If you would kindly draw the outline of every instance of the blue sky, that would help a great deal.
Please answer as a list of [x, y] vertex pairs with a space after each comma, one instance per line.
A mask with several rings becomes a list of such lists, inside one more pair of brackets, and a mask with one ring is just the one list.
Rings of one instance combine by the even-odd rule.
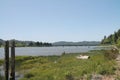
[[0, 0], [0, 38], [7, 40], [8, 39], [28, 40], [39, 41], [51, 42], [62, 41], [88, 41], [99, 41], [105, 36], [103, 35], [108, 35], [119, 29], [120, 29], [120, 0]]

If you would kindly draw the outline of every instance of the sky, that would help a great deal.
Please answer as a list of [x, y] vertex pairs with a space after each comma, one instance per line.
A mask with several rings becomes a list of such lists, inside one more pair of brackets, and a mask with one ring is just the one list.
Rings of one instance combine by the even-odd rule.
[[0, 38], [6, 40], [12, 39], [25, 40], [40, 41], [47, 42], [66, 41], [72, 41], [76, 42], [81, 41], [101, 41], [102, 38], [103, 40], [104, 35], [108, 36], [108, 35], [113, 33], [119, 29], [120, 29], [120, 0], [0, 0]]

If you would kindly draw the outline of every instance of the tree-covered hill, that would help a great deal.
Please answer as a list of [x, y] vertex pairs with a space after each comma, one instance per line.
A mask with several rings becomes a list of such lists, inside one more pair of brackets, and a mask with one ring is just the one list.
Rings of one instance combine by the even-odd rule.
[[56, 46], [96, 46], [100, 44], [100, 42], [98, 41], [88, 41], [76, 42], [72, 42], [62, 41], [58, 41], [60, 42], [56, 42], [51, 45]]
[[101, 44], [108, 44], [113, 45], [114, 44], [118, 46], [120, 46], [120, 28], [117, 32], [113, 32], [115, 33], [108, 36], [109, 37], [104, 36], [104, 38], [101, 42]]

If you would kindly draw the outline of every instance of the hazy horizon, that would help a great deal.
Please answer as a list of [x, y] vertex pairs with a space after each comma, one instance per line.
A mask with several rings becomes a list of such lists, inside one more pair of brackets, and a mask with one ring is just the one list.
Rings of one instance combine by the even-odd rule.
[[101, 41], [102, 38], [103, 40], [104, 35], [108, 36], [108, 35], [113, 33], [119, 29], [120, 29], [120, 5], [120, 0], [58, 0], [9, 0], [1, 0], [0, 3], [1, 16], [0, 21], [0, 28], [1, 26], [0, 33], [0, 39], [6, 39], [4, 40], [14, 39], [21, 40], [38, 41], [49, 42], [68, 41], [76, 42], [83, 41]]

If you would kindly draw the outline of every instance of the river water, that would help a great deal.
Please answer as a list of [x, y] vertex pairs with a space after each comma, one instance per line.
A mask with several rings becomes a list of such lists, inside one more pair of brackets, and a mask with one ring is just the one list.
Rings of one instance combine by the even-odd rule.
[[[30, 56], [42, 56], [57, 55], [61, 55], [63, 52], [68, 53], [75, 53], [84, 52], [88, 52], [88, 51], [96, 49], [97, 46], [68, 46], [62, 47], [64, 46], [59, 46], [57, 47], [16, 47], [15, 50], [17, 52], [15, 52], [17, 56], [25, 56], [23, 55]], [[0, 59], [3, 59], [4, 57], [4, 48], [0, 48]]]

